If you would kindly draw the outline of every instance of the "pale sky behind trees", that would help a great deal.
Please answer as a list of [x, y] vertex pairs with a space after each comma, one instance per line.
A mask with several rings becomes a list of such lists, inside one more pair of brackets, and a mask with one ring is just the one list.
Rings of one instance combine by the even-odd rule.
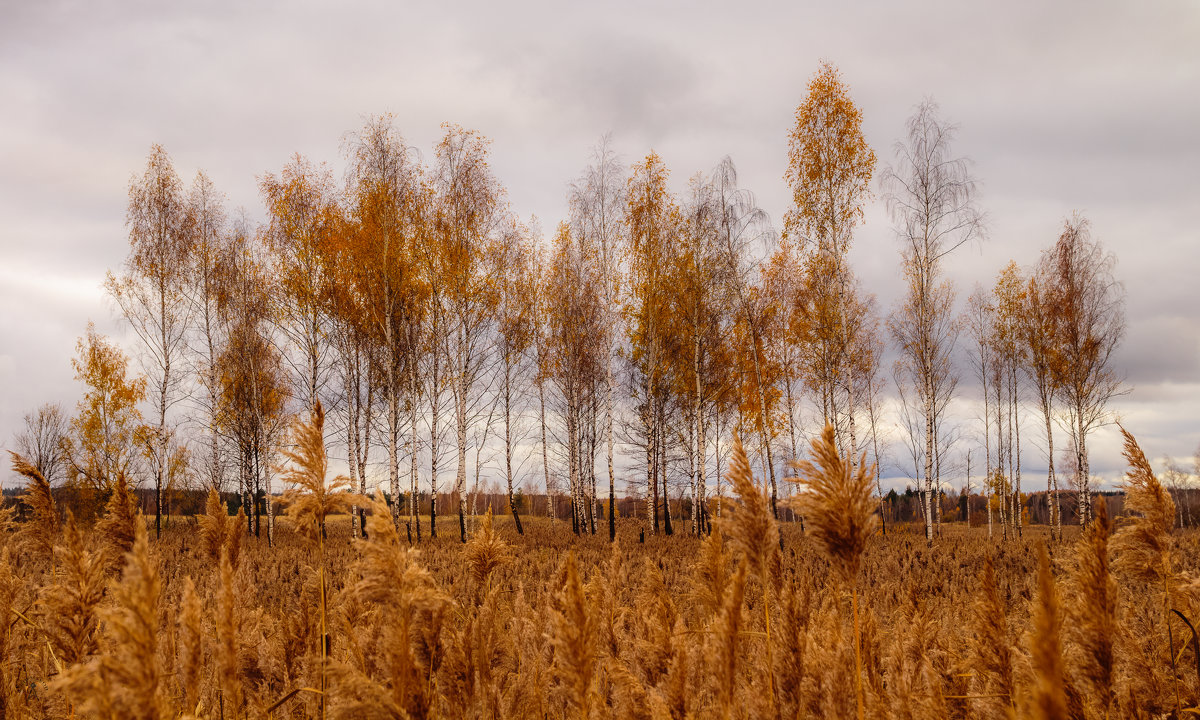
[[[963, 302], [977, 281], [990, 287], [1008, 259], [1028, 268], [1055, 239], [1072, 210], [1088, 216], [1094, 236], [1118, 257], [1117, 274], [1127, 290], [1127, 334], [1115, 360], [1131, 391], [1111, 405], [1151, 457], [1190, 457], [1200, 442], [1200, 7], [1192, 2], [825, 3], [495, 3], [287, 2], [0, 2], [0, 444], [9, 447], [24, 414], [44, 402], [60, 402], [70, 414], [82, 393], [68, 362], [89, 320], [133, 350], [133, 338], [100, 287], [106, 270], [120, 268], [129, 248], [125, 216], [130, 178], [143, 172], [151, 143], [163, 143], [185, 185], [202, 168], [225, 195], [231, 216], [242, 206], [255, 224], [264, 217], [257, 178], [280, 170], [296, 151], [343, 173], [342, 139], [371, 115], [390, 111], [405, 138], [430, 160], [443, 120], [478, 130], [492, 139], [492, 164], [517, 215], [537, 215], [546, 234], [565, 216], [567, 185], [588, 165], [592, 145], [607, 131], [627, 165], [654, 149], [665, 159], [676, 191], [728, 154], [778, 229], [790, 200], [786, 185], [787, 133], [820, 59], [840, 68], [883, 169], [915, 105], [929, 95], [959, 127], [955, 151], [972, 158], [988, 220], [988, 240], [956, 252], [945, 266]], [[904, 290], [898, 245], [877, 187], [850, 256], [855, 272], [887, 313]], [[1115, 433], [1107, 429], [1092, 436], [1092, 469], [1110, 485], [1123, 469]], [[1025, 426], [1025, 467], [1036, 490], [1043, 441], [1033, 413]], [[979, 395], [963, 357], [960, 398]], [[953, 412], [977, 434], [972, 409], [959, 404]], [[892, 460], [904, 459], [897, 441]]]

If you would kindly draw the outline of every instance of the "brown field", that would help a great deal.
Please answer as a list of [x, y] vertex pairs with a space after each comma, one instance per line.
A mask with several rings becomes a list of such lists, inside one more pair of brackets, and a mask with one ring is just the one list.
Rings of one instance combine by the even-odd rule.
[[[751, 553], [716, 532], [706, 540], [684, 535], [637, 540], [641, 524], [623, 518], [615, 546], [602, 535], [575, 537], [568, 522], [525, 518], [526, 535], [518, 537], [510, 517], [480, 522], [469, 544], [458, 543], [456, 517], [411, 553], [403, 533], [389, 538], [387, 519], [372, 518], [370, 540], [351, 540], [348, 516], [330, 516], [323, 552], [288, 519], [278, 520], [274, 548], [264, 538], [242, 538], [234, 566], [221, 564], [208, 521], [176, 518], [160, 540], [136, 541], [122, 564], [111, 559], [111, 529], [55, 531], [53, 556], [38, 548], [29, 522], [6, 537], [0, 580], [3, 717], [437, 717], [442, 718], [559, 717], [855, 717], [856, 697], [852, 594], [833, 570], [823, 546], [790, 522], [781, 526], [783, 553], [771, 542], [758, 575]], [[1095, 628], [1095, 580], [1075, 572], [1075, 557], [1094, 545], [1069, 532], [1065, 543], [1049, 544], [1057, 603], [1038, 588], [1038, 553], [1049, 537], [1042, 526], [1027, 527], [1021, 540], [988, 540], [986, 530], [947, 524], [944, 536], [928, 548], [919, 527], [899, 525], [869, 539], [855, 585], [860, 616], [862, 716], [908, 718], [1053, 717], [1057, 713], [1045, 683], [1054, 683], [1070, 717], [1166, 717], [1195, 707], [1200, 690], [1195, 645], [1182, 619], [1168, 633], [1163, 590], [1136, 573], [1115, 574], [1114, 628]], [[1175, 530], [1167, 549], [1177, 572], [1200, 574], [1200, 535]], [[1170, 602], [1189, 618], [1196, 616], [1192, 588], [1174, 583]], [[989, 557], [996, 573], [993, 594], [983, 580]], [[1060, 676], [1048, 679], [1043, 669], [1057, 657]], [[328, 660], [321, 660], [322, 617], [326, 624]], [[1096, 651], [1097, 638], [1106, 639], [1111, 652]]]

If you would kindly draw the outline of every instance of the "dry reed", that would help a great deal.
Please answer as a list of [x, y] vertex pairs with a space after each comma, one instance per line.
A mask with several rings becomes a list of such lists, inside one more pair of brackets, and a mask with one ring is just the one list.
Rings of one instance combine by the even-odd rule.
[[19, 542], [33, 553], [42, 556], [50, 556], [61, 525], [60, 517], [49, 483], [38, 469], [17, 453], [9, 451], [11, 457], [13, 470], [27, 479], [26, 487], [22, 499], [31, 509], [32, 520], [21, 530]]
[[1067, 717], [1068, 708], [1061, 633], [1061, 612], [1059, 598], [1046, 547], [1042, 544], [1038, 550], [1039, 567], [1037, 578], [1037, 594], [1033, 608], [1033, 624], [1028, 640], [1029, 649], [1034, 676], [1027, 713], [1032, 720], [1059, 720]]
[[127, 554], [121, 580], [110, 588], [115, 604], [102, 611], [105, 627], [106, 651], [83, 664], [69, 668], [53, 684], [74, 701], [81, 712], [103, 717], [126, 718], [134, 720], [157, 720], [169, 714], [163, 683], [162, 670], [157, 658], [159, 601], [161, 593], [161, 584], [156, 563], [151, 554], [144, 523], [138, 521], [133, 549]]
[[1109, 570], [1108, 544], [1112, 526], [1105, 503], [1099, 503], [1093, 521], [1075, 547], [1075, 563], [1066, 592], [1066, 638], [1069, 642], [1067, 655], [1075, 684], [1080, 688], [1088, 717], [1108, 718], [1113, 705], [1115, 682], [1115, 645], [1119, 624], [1117, 613], [1117, 583]]
[[1013, 670], [1013, 653], [1008, 631], [1007, 612], [999, 593], [996, 577], [993, 557], [990, 553], [985, 557], [983, 570], [980, 576], [978, 594], [973, 603], [971, 656], [978, 699], [976, 706], [983, 718], [1003, 718], [1012, 717], [1015, 686]]
[[135, 539], [137, 518], [137, 506], [124, 473], [120, 473], [111, 490], [110, 498], [106, 504], [104, 516], [96, 523], [96, 530], [104, 541], [108, 552], [111, 567], [118, 568], [124, 561], [125, 555], [132, 549]]
[[282, 448], [281, 454], [291, 465], [280, 468], [282, 481], [292, 486], [285, 492], [281, 501], [290, 517], [294, 518], [302, 535], [323, 544], [326, 518], [331, 514], [347, 511], [360, 496], [344, 491], [352, 485], [350, 478], [341, 474], [327, 484], [327, 458], [323, 435], [324, 412], [319, 400], [315, 405], [307, 421], [297, 420], [292, 427], [292, 439], [295, 449]]
[[68, 517], [61, 543], [54, 548], [57, 571], [52, 582], [45, 586], [39, 595], [36, 614], [41, 620], [41, 627], [54, 649], [57, 658], [67, 667], [89, 659], [98, 649], [98, 632], [99, 622], [97, 610], [105, 593], [107, 562], [103, 550], [89, 550], [83, 532], [79, 530], [72, 515], [68, 511]]
[[864, 454], [855, 472], [842, 458], [838, 450], [832, 425], [826, 424], [821, 437], [812, 441], [810, 449], [813, 459], [795, 463], [796, 479], [803, 491], [798, 498], [801, 515], [807, 518], [809, 531], [818, 542], [843, 580], [851, 588], [855, 661], [855, 685], [859, 720], [864, 716], [858, 597], [856, 581], [863, 553], [877, 523], [872, 493], [874, 466], [866, 467]]

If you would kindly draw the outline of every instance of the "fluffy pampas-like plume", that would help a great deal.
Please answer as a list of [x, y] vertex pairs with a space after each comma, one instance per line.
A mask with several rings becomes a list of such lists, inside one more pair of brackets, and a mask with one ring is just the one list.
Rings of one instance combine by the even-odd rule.
[[832, 425], [826, 424], [821, 436], [811, 442], [812, 459], [795, 463], [798, 476], [795, 480], [804, 490], [799, 497], [800, 513], [808, 519], [811, 532], [843, 579], [851, 587], [854, 635], [856, 699], [858, 718], [864, 717], [857, 586], [853, 585], [858, 573], [863, 553], [876, 525], [875, 504], [872, 498], [874, 467], [865, 466], [865, 454], [855, 471], [843, 460], [837, 449]]
[[492, 514], [490, 506], [480, 528], [472, 537], [465, 547], [465, 559], [479, 588], [485, 585], [488, 577], [496, 567], [505, 562], [511, 557], [509, 545], [500, 538], [494, 531]]
[[347, 476], [337, 476], [326, 486], [327, 459], [323, 431], [324, 411], [319, 401], [315, 404], [308, 422], [297, 420], [291, 429], [295, 450], [284, 449], [280, 452], [292, 467], [283, 469], [282, 480], [293, 485], [283, 496], [288, 515], [295, 518], [301, 533], [313, 540], [323, 537], [326, 517], [331, 514], [348, 509], [358, 496], [344, 491], [350, 487], [351, 481]]
[[27, 485], [22, 499], [32, 510], [32, 519], [21, 532], [18, 543], [41, 555], [50, 555], [61, 525], [57, 507], [49, 483], [38, 469], [17, 453], [9, 451], [12, 461], [13, 470], [27, 478]]
[[831, 425], [827, 424], [820, 438], [812, 440], [810, 451], [813, 459], [794, 463], [798, 474], [794, 480], [805, 490], [797, 497], [801, 515], [807, 519], [812, 534], [824, 549], [831, 562], [848, 583], [857, 575], [863, 551], [876, 526], [875, 505], [872, 495], [874, 468], [860, 461], [855, 471], [839, 455]]
[[51, 684], [76, 702], [81, 712], [101, 717], [120, 717], [135, 720], [157, 720], [168, 715], [162, 684], [163, 672], [157, 658], [158, 636], [158, 615], [161, 585], [156, 562], [151, 555], [145, 528], [139, 520], [136, 524], [136, 538], [131, 552], [127, 555], [121, 581], [112, 587], [115, 605], [102, 611], [106, 640], [104, 651], [87, 663], [70, 668]]
[[1033, 671], [1035, 676], [1027, 716], [1036, 720], [1057, 720], [1068, 716], [1061, 634], [1061, 612], [1058, 593], [1051, 570], [1048, 552], [1044, 545], [1039, 547], [1039, 566], [1037, 582], [1037, 593], [1033, 610], [1033, 623], [1029, 639], [1029, 647]]

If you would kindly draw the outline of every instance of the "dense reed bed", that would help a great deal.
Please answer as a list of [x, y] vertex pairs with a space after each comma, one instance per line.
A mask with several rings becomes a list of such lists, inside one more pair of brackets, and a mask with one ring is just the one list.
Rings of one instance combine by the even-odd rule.
[[[214, 501], [209, 515], [173, 523], [160, 541], [148, 542], [144, 520], [127, 515], [128, 501], [114, 500], [104, 521], [83, 529], [70, 516], [51, 528], [0, 517], [0, 717], [125, 718], [799, 718], [1191, 717], [1200, 698], [1200, 659], [1189, 623], [1197, 619], [1200, 535], [1172, 529], [1170, 502], [1129, 437], [1128, 517], [1098, 515], [1090, 527], [1052, 545], [1043, 527], [1031, 526], [1022, 540], [989, 541], [984, 530], [947, 525], [946, 536], [929, 548], [918, 527], [895, 526], [884, 537], [871, 518], [868, 476], [819, 445], [797, 475], [805, 488], [807, 533], [792, 523], [776, 525], [747, 467], [733, 462], [735, 497], [708, 538], [651, 536], [640, 544], [638, 521], [622, 520], [615, 545], [602, 536], [575, 537], [568, 523], [528, 519], [521, 537], [507, 518], [475, 517], [471, 540], [463, 546], [450, 529], [412, 549], [379, 499], [357, 498], [370, 509], [367, 540], [350, 540], [350, 517], [330, 514], [323, 533], [299, 512], [279, 520], [275, 548], [251, 536]], [[38, 518], [58, 517], [35, 480], [30, 480]]]

